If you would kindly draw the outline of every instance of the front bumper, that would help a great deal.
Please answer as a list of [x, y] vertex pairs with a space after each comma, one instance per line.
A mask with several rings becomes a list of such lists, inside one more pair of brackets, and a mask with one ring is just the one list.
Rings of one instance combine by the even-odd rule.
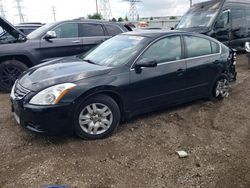
[[40, 106], [28, 104], [24, 104], [22, 100], [17, 100], [11, 99], [12, 107], [12, 111], [16, 120], [21, 126], [26, 128], [31, 131], [38, 133], [49, 134], [49, 135], [68, 134], [72, 134], [73, 131], [72, 124], [73, 115], [72, 110], [73, 109], [71, 104], [51, 106]]

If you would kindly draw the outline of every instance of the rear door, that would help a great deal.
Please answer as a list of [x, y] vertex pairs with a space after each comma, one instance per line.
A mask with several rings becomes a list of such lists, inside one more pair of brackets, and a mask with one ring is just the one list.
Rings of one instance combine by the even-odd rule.
[[206, 38], [198, 37], [190, 35], [191, 36], [184, 36], [185, 46], [186, 44], [186, 48], [187, 74], [186, 72], [187, 78], [187, 84], [188, 90], [187, 88], [186, 94], [188, 98], [195, 98], [204, 96], [208, 95], [211, 84], [218, 74], [220, 70], [217, 66], [219, 65], [220, 57], [220, 45], [213, 41], [211, 41]]
[[83, 51], [86, 52], [98, 45], [100, 44], [109, 38], [111, 37], [107, 36], [106, 35], [106, 34], [102, 24], [98, 23], [81, 23], [80, 26], [80, 37], [82, 37], [83, 41]]
[[80, 54], [83, 50], [83, 42], [81, 38], [79, 36], [79, 24], [77, 23], [64, 23], [57, 26], [53, 29], [51, 30], [56, 32], [57, 38], [46, 40], [43, 37], [41, 40], [41, 44], [40, 53], [42, 58], [40, 59], [44, 59], [56, 57], [70, 56]]

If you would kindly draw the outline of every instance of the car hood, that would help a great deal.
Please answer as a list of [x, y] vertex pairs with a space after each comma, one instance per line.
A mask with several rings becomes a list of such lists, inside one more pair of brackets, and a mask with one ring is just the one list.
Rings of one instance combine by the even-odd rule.
[[23, 74], [19, 79], [19, 83], [25, 88], [32, 91], [38, 91], [51, 86], [62, 83], [70, 83], [78, 81], [84, 79], [101, 75], [106, 74], [111, 71], [112, 68], [110, 67], [103, 66], [91, 64], [80, 59], [75, 57], [70, 57], [66, 58], [56, 59], [46, 63], [41, 64], [30, 69]]
[[26, 38], [26, 35], [13, 26], [13, 25], [6, 20], [4, 18], [0, 17], [0, 26], [5, 30], [11, 35], [17, 39], [21, 38], [19, 37], [22, 36], [24, 38]]

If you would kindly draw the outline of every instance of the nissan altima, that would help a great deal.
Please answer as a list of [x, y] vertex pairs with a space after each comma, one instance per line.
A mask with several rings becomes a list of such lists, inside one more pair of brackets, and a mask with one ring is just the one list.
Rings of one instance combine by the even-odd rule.
[[149, 112], [164, 107], [175, 105], [202, 98], [214, 98], [220, 101], [229, 95], [230, 82], [236, 81], [235, 58], [235, 53], [223, 44], [207, 36], [188, 32], [152, 30], [150, 31], [137, 31], [121, 34], [106, 41], [84, 56], [59, 59], [33, 67], [21, 75], [13, 87], [11, 94], [12, 111], [17, 122], [22, 126], [34, 132], [49, 134], [74, 133], [84, 139], [98, 139], [108, 137], [121, 122], [139, 114]]

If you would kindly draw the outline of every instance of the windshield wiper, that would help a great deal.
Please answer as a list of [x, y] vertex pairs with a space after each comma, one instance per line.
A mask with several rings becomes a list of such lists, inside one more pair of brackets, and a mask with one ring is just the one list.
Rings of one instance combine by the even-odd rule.
[[84, 59], [82, 60], [91, 64], [97, 65], [99, 65], [91, 60], [87, 59], [86, 59]]

